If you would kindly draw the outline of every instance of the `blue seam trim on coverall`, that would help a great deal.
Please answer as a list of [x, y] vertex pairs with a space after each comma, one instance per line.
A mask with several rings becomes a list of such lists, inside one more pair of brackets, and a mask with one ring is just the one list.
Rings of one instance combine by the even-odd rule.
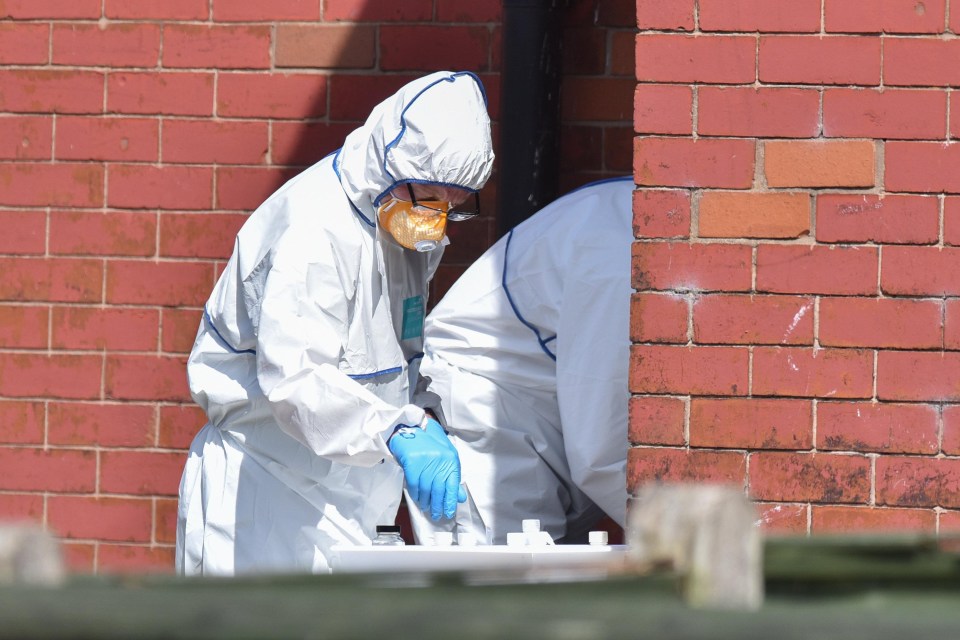
[[[239, 350], [232, 346], [219, 331], [205, 307], [203, 315], [216, 336], [224, 346], [232, 352], [238, 354], [249, 354], [256, 355], [257, 351], [253, 349]], [[398, 366], [389, 369], [363, 374], [345, 374], [350, 378], [355, 380], [368, 379], [380, 376], [401, 372], [403, 367]], [[422, 352], [411, 357], [407, 362], [410, 363], [414, 360], [423, 357]]]
[[[557, 335], [544, 339], [541, 335], [538, 329], [525, 319], [520, 312], [510, 292], [506, 282], [507, 278], [509, 249], [513, 234], [513, 229], [508, 233], [504, 255], [504, 261], [502, 281], [502, 286], [513, 311], [519, 321], [533, 331], [542, 350], [552, 359], [556, 362], [556, 356], [547, 348], [547, 344], [555, 340]], [[565, 194], [565, 196], [586, 188], [611, 182], [631, 180], [633, 176], [618, 176], [594, 181], [581, 186]]]
[[510, 292], [506, 282], [507, 278], [509, 249], [513, 234], [513, 230], [511, 230], [507, 237], [506, 246], [504, 252], [504, 260], [502, 280], [502, 286], [513, 311], [519, 321], [533, 331], [541, 348], [552, 360], [556, 361], [556, 356], [547, 348], [546, 343], [555, 339], [556, 336], [546, 339], [542, 338], [540, 331], [524, 318], [520, 312]]
[[[375, 227], [375, 224], [367, 218], [357, 206], [356, 206], [344, 192], [345, 197], [347, 198], [348, 202], [355, 212], [362, 220], [366, 224], [371, 227]], [[332, 163], [332, 168], [340, 184], [341, 180], [340, 172], [337, 166], [337, 163], [342, 147], [331, 154], [327, 154], [335, 156]]]
[[213, 321], [206, 307], [204, 307], [204, 317], [212, 329], [215, 334], [227, 349], [234, 353], [239, 354], [243, 353], [256, 354], [256, 351], [252, 349], [240, 350], [233, 347], [220, 332]]

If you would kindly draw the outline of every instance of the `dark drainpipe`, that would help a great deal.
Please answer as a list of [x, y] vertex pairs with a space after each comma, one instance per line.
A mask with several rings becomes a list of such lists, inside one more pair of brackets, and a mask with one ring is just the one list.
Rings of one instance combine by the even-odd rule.
[[504, 0], [502, 15], [502, 52], [498, 194], [498, 231], [501, 236], [557, 197], [559, 186], [559, 138], [562, 23], [562, 10], [567, 4], [565, 0]]

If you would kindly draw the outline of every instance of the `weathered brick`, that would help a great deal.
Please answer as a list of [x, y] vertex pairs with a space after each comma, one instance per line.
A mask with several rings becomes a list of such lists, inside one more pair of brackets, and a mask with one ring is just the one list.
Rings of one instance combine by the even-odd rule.
[[101, 0], [5, 0], [0, 6], [0, 18], [27, 19], [95, 19], [100, 18], [101, 6]]
[[883, 260], [880, 283], [882, 292], [889, 295], [937, 296], [953, 296], [960, 295], [960, 249], [951, 247], [911, 247], [889, 246], [883, 248]]
[[924, 349], [936, 349], [942, 347], [942, 307], [939, 301], [926, 300], [922, 301], [895, 299], [833, 297], [821, 299], [819, 313], [819, 343], [824, 346], [865, 348]]
[[48, 347], [49, 308], [44, 306], [28, 306], [22, 305], [12, 306], [2, 305], [0, 309], [0, 347], [20, 349], [44, 349]]
[[609, 172], [615, 172], [620, 175], [628, 174], [632, 171], [633, 163], [633, 133], [631, 127], [608, 126], [603, 128], [603, 144], [604, 148], [603, 163], [604, 169]]
[[158, 543], [175, 544], [178, 514], [178, 500], [174, 499], [154, 498], [154, 538]]
[[86, 211], [66, 210], [50, 212], [49, 251], [53, 254], [129, 256], [153, 256], [156, 250], [157, 221], [155, 213], [104, 211], [90, 212]]
[[30, 258], [0, 258], [0, 273], [4, 274], [0, 281], [0, 299], [18, 301], [79, 302], [101, 302], [101, 294], [103, 279], [101, 261], [93, 259], [75, 259], [61, 258], [49, 259], [28, 257]]
[[377, 36], [376, 27], [370, 26], [318, 24], [309, 25], [281, 25], [276, 28], [275, 63], [277, 67], [323, 68], [340, 69], [358, 68], [367, 69], [373, 68], [376, 62], [377, 46]]
[[949, 142], [889, 142], [885, 145], [885, 186], [888, 191], [899, 191], [929, 193], [960, 193], [960, 173], [956, 169], [960, 160], [960, 144]]
[[70, 306], [71, 307], [54, 307], [52, 325], [52, 342], [55, 349], [127, 351], [152, 351], [157, 349], [159, 326], [159, 312], [155, 309], [120, 308], [112, 307], [105, 308]]
[[0, 69], [0, 84], [4, 89], [0, 94], [0, 110], [5, 112], [48, 113], [101, 113], [103, 106], [104, 73], [92, 71], [40, 69]]
[[12, 211], [0, 211], [0, 228], [4, 229], [6, 233], [0, 234], [0, 254], [18, 254], [22, 255], [41, 254], [45, 253], [46, 213], [39, 211]]
[[880, 400], [939, 402], [960, 402], [960, 352], [934, 352], [880, 351], [878, 355], [876, 380], [877, 396]]
[[788, 400], [753, 398], [710, 399], [692, 398], [690, 412], [690, 447], [765, 449], [809, 449], [812, 445], [812, 402], [807, 400]]
[[565, 81], [565, 87], [561, 95], [561, 118], [568, 121], [617, 122], [628, 120], [633, 116], [633, 97], [637, 83], [631, 78], [607, 77], [571, 77]]
[[254, 0], [214, 0], [212, 4], [214, 22], [246, 22], [261, 21], [266, 22], [296, 20], [313, 21], [319, 20], [321, 15], [321, 0], [275, 0], [267, 4]]
[[647, 483], [672, 482], [698, 482], [721, 483], [740, 487], [744, 486], [746, 471], [745, 455], [740, 452], [719, 452], [664, 448], [630, 448], [627, 457], [627, 479], [628, 491], [634, 494]]
[[695, 0], [669, 0], [665, 2], [661, 0], [636, 0], [637, 24], [640, 30], [672, 30], [693, 31], [695, 27]]
[[[635, 43], [635, 35], [633, 31], [616, 31], [610, 34], [611, 41], [610, 48], [610, 71], [611, 75], [628, 77], [633, 78], [635, 74], [635, 61], [634, 57]], [[597, 72], [602, 73], [602, 70]]]
[[380, 68], [385, 71], [421, 70], [425, 71], [453, 69], [487, 70], [491, 43], [489, 30], [483, 26], [419, 25], [403, 26], [386, 22], [379, 27]]
[[101, 455], [100, 473], [101, 491], [111, 493], [146, 495], [177, 495], [179, 483], [185, 461], [185, 455], [177, 453], [142, 451], [103, 451]]
[[164, 28], [162, 60], [163, 66], [169, 68], [259, 69], [270, 68], [271, 28], [266, 25], [251, 25], [237, 26], [186, 24], [167, 24]]
[[[111, 304], [143, 304], [169, 306], [189, 306], [198, 307], [203, 305], [214, 283], [215, 275], [211, 264], [202, 262], [110, 260], [107, 265], [106, 301]], [[143, 283], [150, 283], [150, 287], [145, 287]]]
[[0, 447], [0, 468], [4, 468], [4, 473], [0, 475], [0, 491], [47, 491], [67, 493], [81, 493], [94, 491], [96, 481], [96, 455], [93, 451], [29, 448], [19, 447]]
[[683, 34], [642, 33], [637, 36], [635, 55], [636, 63], [636, 80], [643, 82], [741, 84], [752, 84], [756, 78], [756, 38], [751, 36], [706, 35], [695, 36]]
[[810, 507], [804, 504], [790, 504], [770, 502], [757, 502], [758, 518], [757, 523], [765, 533], [788, 535], [805, 535], [808, 531], [808, 518]]
[[271, 124], [271, 143], [270, 152], [272, 164], [283, 166], [295, 165], [300, 166], [312, 165], [341, 147], [346, 136], [358, 126], [353, 123], [332, 123], [322, 122], [318, 123], [291, 121], [276, 121]]
[[829, 243], [865, 243], [872, 242], [888, 244], [935, 244], [939, 237], [939, 203], [936, 197], [840, 193], [834, 194], [819, 194], [816, 198], [816, 234], [818, 242]]
[[171, 120], [164, 123], [162, 141], [164, 162], [176, 163], [231, 164], [263, 164], [266, 160], [269, 150], [269, 138], [268, 123], [261, 122], [191, 120]]
[[943, 197], [943, 240], [946, 245], [960, 245], [960, 197]]
[[29, 521], [42, 524], [44, 508], [44, 496], [36, 494], [0, 494], [0, 517], [6, 522]]
[[49, 56], [49, 27], [45, 24], [15, 22], [0, 24], [0, 64], [9, 65], [19, 65], [44, 64], [48, 62]]
[[960, 54], [960, 40], [931, 37], [913, 37], [909, 38], [884, 38], [883, 77], [884, 85], [893, 86], [950, 87], [960, 85], [960, 65], [954, 64]]
[[861, 452], [935, 454], [938, 450], [938, 428], [939, 416], [936, 408], [930, 405], [859, 402], [820, 402], [817, 406], [817, 448], [823, 450], [844, 450]]
[[682, 399], [665, 397], [646, 397], [634, 396], [629, 399], [629, 441], [635, 444], [684, 446], [685, 403]]
[[[414, 79], [415, 75], [378, 74], [374, 75], [354, 75], [347, 72], [331, 75], [328, 82], [329, 88], [330, 116], [332, 120], [363, 122], [375, 106]], [[489, 105], [490, 110], [496, 107], [495, 103]], [[493, 101], [488, 94], [488, 100]]]
[[217, 115], [224, 117], [297, 119], [314, 118], [325, 116], [327, 77], [317, 74], [222, 73], [218, 77]]
[[849, 89], [826, 89], [823, 98], [823, 132], [825, 137], [899, 139], [944, 139], [946, 131], [947, 95], [945, 91]]
[[65, 564], [69, 571], [81, 574], [85, 574], [89, 575], [95, 573], [96, 569], [96, 557], [99, 545], [92, 543], [80, 543], [69, 540], [63, 540], [61, 547], [63, 551]]
[[960, 406], [956, 405], [943, 406], [942, 413], [942, 430], [941, 449], [944, 454], [952, 456], [960, 455]]
[[157, 407], [145, 404], [59, 403], [49, 404], [49, 442], [55, 445], [122, 447], [152, 447], [156, 441]]
[[771, 192], [735, 192], [707, 191], [702, 196], [699, 203], [698, 236], [708, 238], [796, 238], [809, 233], [811, 218], [811, 198], [805, 193]]
[[757, 31], [767, 33], [778, 32], [801, 33], [812, 33], [820, 31], [821, 9], [819, 0], [699, 0], [699, 28], [704, 31], [721, 31], [744, 32]]
[[143, 22], [130, 22], [128, 23], [86, 24], [82, 23], [54, 24], [52, 38], [52, 60], [55, 65], [128, 67], [155, 67], [159, 60], [160, 42], [160, 25]]
[[[104, 16], [113, 19], [158, 20], [206, 20], [209, 16], [209, 0], [140, 0], [135, 3], [131, 3], [127, 0], [104, 0]], [[270, 7], [277, 7], [280, 3], [274, 2]]]
[[325, 0], [322, 19], [329, 22], [414, 22], [431, 20], [433, 9], [433, 0], [411, 0], [401, 3], [393, 2], [389, 0], [369, 0], [363, 3], [359, 3], [354, 0]]
[[693, 341], [699, 344], [738, 344], [743, 345], [770, 344], [813, 345], [813, 299], [788, 296], [720, 295], [704, 295], [696, 298], [693, 305]]
[[811, 36], [761, 36], [759, 46], [758, 80], [763, 83], [830, 85], [853, 85], [876, 86], [880, 84], [881, 68], [881, 44], [879, 39], [858, 37], [809, 35]]
[[175, 551], [173, 546], [151, 546], [131, 544], [117, 544], [99, 543], [97, 557], [99, 570], [105, 573], [113, 575], [132, 574], [136, 576], [164, 574], [173, 574], [174, 568]]
[[944, 327], [943, 326], [944, 338], [944, 348], [950, 350], [960, 350], [960, 299], [955, 298], [945, 300]]
[[768, 141], [763, 143], [764, 157], [764, 171], [768, 187], [872, 187], [875, 183], [875, 165], [876, 147], [873, 141], [819, 140], [791, 141]]
[[870, 0], [866, 3], [862, 0], [824, 0], [824, 24], [827, 32], [864, 33], [942, 33], [945, 21], [945, 0], [925, 0], [921, 2], [914, 0]]
[[753, 384], [752, 393], [756, 395], [809, 397], [814, 398], [868, 398], [872, 396], [873, 376], [873, 355], [870, 351], [845, 349], [812, 349], [789, 347], [755, 347], [753, 354]]
[[698, 134], [709, 136], [778, 137], [817, 137], [820, 127], [820, 100], [819, 91], [799, 88], [703, 87], [698, 90]]
[[216, 202], [217, 208], [230, 211], [253, 211], [268, 197], [301, 170], [295, 168], [275, 168], [218, 167], [216, 174], [217, 179]]
[[162, 312], [162, 320], [161, 351], [165, 353], [181, 353], [186, 354], [190, 352], [196, 339], [197, 331], [203, 311], [199, 309], [179, 309], [164, 308]]
[[235, 238], [248, 216], [244, 214], [217, 214], [204, 212], [202, 213], [163, 213], [160, 217], [160, 255], [164, 257], [207, 258], [227, 259], [234, 249]]
[[[45, 404], [41, 402], [2, 400], [0, 404], [0, 423], [3, 427], [0, 431], [0, 444], [26, 444], [43, 445], [45, 436]], [[0, 503], [0, 518], [4, 517], [2, 503]]]
[[634, 144], [634, 177], [637, 184], [643, 186], [666, 186], [692, 188], [699, 187], [710, 188], [747, 189], [753, 185], [755, 158], [755, 143], [751, 140], [636, 137]]
[[177, 210], [209, 209], [212, 205], [213, 187], [213, 171], [211, 167], [195, 166], [155, 166], [122, 164], [108, 166], [108, 184], [107, 203], [109, 207], [142, 209], [155, 208]]
[[76, 539], [91, 539], [132, 542], [137, 541], [150, 541], [152, 534], [152, 504], [149, 499], [73, 496], [51, 496], [48, 500], [48, 522], [59, 536]]
[[691, 244], [676, 242], [646, 242], [634, 244], [632, 248], [632, 284], [636, 290], [687, 291], [749, 291], [751, 284], [752, 254], [750, 247], [739, 245], [717, 244]]
[[179, 356], [153, 356], [119, 355], [107, 354], [105, 366], [104, 390], [106, 398], [117, 400], [136, 400], [186, 402], [191, 400], [186, 378], [186, 358]]
[[104, 195], [104, 174], [102, 166], [80, 163], [41, 164], [37, 163], [21, 163], [17, 164], [0, 164], [0, 206], [51, 206], [96, 207], [102, 206]]
[[143, 72], [110, 73], [107, 82], [107, 110], [111, 112], [133, 114], [200, 116], [209, 116], [213, 114], [214, 102], [214, 74], [193, 72]]
[[633, 227], [635, 238], [686, 238], [690, 237], [691, 215], [691, 201], [690, 192], [683, 190], [662, 190], [640, 189], [633, 193]]
[[50, 355], [19, 353], [0, 353], [0, 395], [7, 397], [36, 397], [78, 399], [97, 399], [100, 395], [100, 385], [102, 362], [101, 356], [87, 355], [66, 355], [62, 354]]
[[633, 345], [631, 349], [629, 391], [638, 393], [689, 395], [745, 395], [748, 391], [748, 364], [749, 354], [747, 349], [724, 347], [651, 346]]
[[823, 503], [865, 503], [870, 497], [870, 460], [865, 456], [839, 454], [762, 452], [750, 455], [750, 495], [759, 500], [778, 500]]
[[7, 160], [48, 160], [52, 158], [53, 140], [53, 117], [23, 116], [8, 116], [0, 119], [0, 159]]
[[816, 534], [863, 534], [867, 532], [887, 534], [901, 532], [912, 532], [932, 534], [936, 531], [937, 514], [931, 509], [900, 509], [865, 507], [815, 506], [812, 513], [812, 531]]
[[631, 299], [630, 326], [631, 339], [635, 342], [651, 342], [686, 343], [688, 330], [688, 303], [685, 297], [669, 294], [634, 294]]
[[185, 449], [189, 447], [192, 440], [206, 423], [206, 416], [198, 406], [191, 404], [189, 405], [161, 406], [160, 411], [159, 437], [158, 445], [167, 448], [176, 448]]
[[[876, 295], [879, 264], [878, 250], [873, 247], [844, 247], [764, 244], [758, 247], [756, 262], [756, 289], [761, 292], [836, 295]], [[844, 278], [837, 278], [836, 273], [844, 273]]]
[[691, 87], [680, 85], [658, 84], [638, 84], [635, 89], [633, 119], [635, 132], [644, 134], [687, 135], [692, 133], [693, 119], [693, 95]]
[[501, 2], [497, 0], [477, 0], [470, 2], [464, 2], [460, 0], [437, 0], [437, 21], [442, 22], [501, 22]]
[[909, 507], [933, 507], [938, 506], [955, 509], [960, 507], [960, 459], [921, 457], [880, 456], [876, 463], [876, 504]]
[[138, 162], [155, 162], [159, 157], [159, 121], [154, 119], [138, 118], [92, 117], [62, 117], [57, 119], [56, 154], [58, 159], [71, 160], [92, 160]]

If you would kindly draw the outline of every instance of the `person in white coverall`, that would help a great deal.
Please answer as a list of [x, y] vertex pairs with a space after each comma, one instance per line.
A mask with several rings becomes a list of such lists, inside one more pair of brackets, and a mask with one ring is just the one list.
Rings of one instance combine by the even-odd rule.
[[622, 527], [625, 523], [627, 497], [626, 484], [630, 284], [632, 231], [632, 180], [626, 177], [585, 186], [554, 201], [500, 239], [459, 278], [427, 318], [421, 374], [442, 401], [438, 413], [459, 453], [468, 497], [453, 521], [434, 521], [411, 509], [411, 520], [417, 539], [426, 544], [437, 530], [472, 534], [480, 543], [505, 544], [508, 533], [521, 531], [523, 519], [537, 519], [556, 542], [584, 542], [586, 534], [605, 514]]
[[187, 367], [191, 394], [210, 420], [192, 442], [180, 485], [176, 555], [178, 573], [231, 575], [244, 573], [329, 571], [332, 545], [369, 545], [379, 524], [393, 524], [405, 485], [409, 498], [436, 519], [450, 518], [464, 497], [457, 454], [439, 424], [426, 415], [417, 388], [427, 288], [446, 244], [445, 221], [469, 217], [491, 172], [493, 156], [485, 93], [479, 79], [471, 73], [438, 72], [411, 82], [375, 108], [363, 126], [348, 135], [342, 147], [285, 184], [253, 213], [237, 235], [234, 251], [209, 299]]

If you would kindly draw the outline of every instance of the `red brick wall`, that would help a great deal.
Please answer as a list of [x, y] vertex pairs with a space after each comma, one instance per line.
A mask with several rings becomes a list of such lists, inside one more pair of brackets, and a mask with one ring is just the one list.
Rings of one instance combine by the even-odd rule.
[[633, 285], [629, 482], [632, 491], [645, 481], [690, 479], [733, 482], [761, 503], [761, 519], [770, 531], [813, 532], [908, 529], [929, 532], [960, 528], [960, 370], [960, 197], [959, 105], [950, 89], [960, 85], [960, 42], [948, 38], [960, 28], [960, 8], [938, 0], [637, 0], [634, 172], [636, 183]]
[[[493, 0], [406, 0], [402, 2], [343, 0], [6, 0], [0, 3], [0, 467], [0, 520], [25, 518], [46, 524], [66, 541], [70, 566], [78, 571], [171, 570], [177, 486], [186, 447], [205, 419], [188, 397], [184, 367], [204, 302], [247, 214], [288, 177], [332, 151], [375, 103], [412, 78], [440, 68], [476, 71], [486, 84], [495, 121], [499, 112], [500, 4]], [[567, 12], [569, 52], [564, 73], [562, 177], [565, 188], [614, 173], [631, 171], [634, 5], [622, 0], [577, 0]], [[435, 298], [494, 238], [494, 211], [452, 231], [453, 243], [438, 277]], [[496, 179], [484, 192], [485, 206], [495, 202]]]

